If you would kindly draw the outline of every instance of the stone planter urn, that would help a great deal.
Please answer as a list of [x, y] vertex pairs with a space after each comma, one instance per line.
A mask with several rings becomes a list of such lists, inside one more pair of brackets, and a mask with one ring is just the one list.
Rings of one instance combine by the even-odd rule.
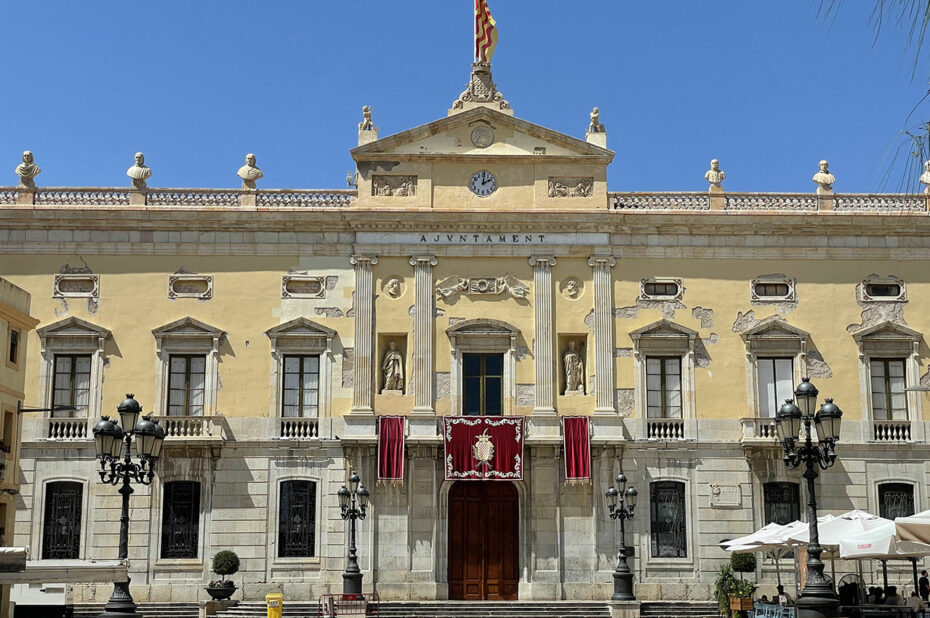
[[[212, 599], [220, 601], [229, 599], [234, 594], [238, 588], [229, 581], [217, 581], [215, 582], [211, 582], [211, 585], [205, 588], [206, 591]], [[227, 585], [220, 585], [222, 584], [229, 584]]]

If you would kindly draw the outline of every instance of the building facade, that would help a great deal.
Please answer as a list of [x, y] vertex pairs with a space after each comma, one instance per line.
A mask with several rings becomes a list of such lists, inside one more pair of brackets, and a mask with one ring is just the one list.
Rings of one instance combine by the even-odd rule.
[[[3, 353], [3, 360], [0, 364], [0, 442], [0, 545], [11, 545], [15, 535], [14, 526], [16, 515], [16, 498], [21, 489], [19, 472], [20, 440], [20, 420], [17, 412], [25, 397], [28, 335], [36, 326], [38, 321], [30, 315], [30, 293], [0, 277], [0, 349]], [[5, 584], [0, 586], [0, 618], [9, 617], [10, 587]]]
[[[25, 415], [15, 540], [43, 559], [108, 560], [116, 556], [120, 496], [98, 482], [91, 428], [131, 392], [169, 431], [155, 483], [132, 496], [130, 567], [136, 601], [204, 598], [212, 554], [230, 548], [242, 558], [240, 597], [253, 600], [279, 590], [290, 600], [341, 590], [346, 536], [335, 493], [355, 469], [372, 492], [371, 513], [358, 527], [365, 586], [385, 599], [609, 599], [619, 540], [602, 495], [622, 469], [641, 496], [627, 531], [639, 599], [709, 599], [716, 570], [728, 557], [717, 544], [771, 522], [805, 518], [806, 493], [798, 472], [787, 471], [774, 435], [774, 412], [804, 375], [845, 411], [838, 463], [821, 477], [818, 499], [824, 513], [862, 508], [890, 517], [927, 508], [930, 483], [925, 419], [929, 318], [919, 307], [930, 298], [928, 199], [917, 195], [733, 194], [716, 187], [699, 193], [609, 193], [606, 169], [613, 156], [597, 117], [582, 140], [519, 119], [494, 86], [487, 66], [476, 65], [468, 89], [442, 119], [382, 139], [369, 121], [359, 126], [357, 191], [158, 189], [0, 188], [1, 274], [32, 294], [42, 327], [28, 337], [38, 351], [26, 365], [26, 397], [45, 406], [74, 405], [76, 414]], [[446, 480], [442, 416], [525, 416], [526, 430], [522, 479], [486, 482]], [[377, 484], [378, 416], [406, 416], [404, 480]], [[566, 481], [561, 418], [589, 418], [591, 480]], [[75, 585], [76, 602], [103, 601], [110, 585]], [[774, 587], [774, 565], [763, 563], [757, 577]], [[464, 551], [482, 567], [475, 573], [460, 572]]]

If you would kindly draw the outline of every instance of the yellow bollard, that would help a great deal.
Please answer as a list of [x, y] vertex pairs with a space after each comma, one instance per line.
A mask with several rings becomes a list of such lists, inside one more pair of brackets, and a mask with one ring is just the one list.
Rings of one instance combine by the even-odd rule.
[[267, 618], [282, 618], [283, 604], [283, 594], [279, 593], [266, 594]]

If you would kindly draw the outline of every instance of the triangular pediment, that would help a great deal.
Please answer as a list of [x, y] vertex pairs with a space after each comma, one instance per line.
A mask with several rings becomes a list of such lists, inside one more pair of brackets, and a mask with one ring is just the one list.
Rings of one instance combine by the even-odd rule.
[[155, 329], [152, 332], [156, 338], [167, 337], [206, 337], [219, 338], [225, 336], [226, 332], [222, 330], [204, 323], [191, 317], [186, 317], [178, 320]]
[[264, 333], [273, 340], [279, 337], [316, 337], [331, 338], [335, 335], [336, 331], [312, 321], [304, 317], [299, 317], [269, 329]]
[[107, 329], [96, 325], [76, 317], [72, 316], [38, 329], [37, 333], [41, 339], [52, 337], [81, 337], [110, 338], [111, 332]]
[[516, 327], [503, 321], [487, 318], [478, 318], [461, 321], [446, 329], [447, 335], [464, 335], [505, 336], [514, 337], [520, 334], [520, 330]]
[[780, 316], [772, 316], [761, 321], [757, 324], [741, 333], [742, 339], [757, 338], [786, 339], [797, 339], [806, 340], [810, 337], [810, 333], [787, 323]]
[[646, 337], [655, 338], [683, 338], [694, 339], [698, 334], [698, 332], [668, 320], [663, 319], [650, 324], [630, 332], [630, 336], [635, 340]]
[[[613, 158], [614, 152], [579, 139], [511, 116], [490, 108], [478, 107], [368, 143], [350, 151], [355, 161], [367, 161], [378, 160], [386, 156], [395, 156], [401, 158], [415, 157], [419, 159], [441, 158], [451, 156], [484, 158], [521, 156], [538, 157], [582, 157], [602, 160], [606, 165]], [[476, 144], [472, 137], [477, 127], [487, 127], [491, 132], [483, 131], [482, 136], [492, 135], [490, 144], [483, 147]]]
[[922, 334], [905, 326], [890, 321], [886, 321], [870, 327], [863, 328], [853, 333], [854, 338], [858, 343], [865, 339], [872, 340], [897, 340], [918, 341], [922, 338]]

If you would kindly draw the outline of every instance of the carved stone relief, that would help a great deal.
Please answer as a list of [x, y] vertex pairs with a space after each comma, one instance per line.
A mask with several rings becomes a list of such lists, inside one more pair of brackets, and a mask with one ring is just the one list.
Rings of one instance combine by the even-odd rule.
[[99, 298], [99, 275], [89, 274], [55, 274], [54, 281], [53, 298]]
[[562, 281], [560, 289], [563, 297], [570, 300], [575, 300], [581, 297], [583, 290], [583, 283], [578, 278], [572, 277]]
[[282, 298], [324, 298], [326, 291], [326, 277], [302, 275], [284, 275], [282, 278]]
[[386, 197], [411, 197], [416, 195], [417, 187], [417, 176], [407, 175], [372, 175], [372, 195]]
[[466, 278], [455, 276], [446, 279], [437, 285], [437, 294], [440, 299], [451, 301], [460, 294], [473, 295], [495, 295], [508, 294], [515, 298], [526, 299], [529, 291], [528, 286], [509, 274], [500, 277]]
[[168, 287], [168, 297], [172, 299], [177, 298], [193, 298], [203, 300], [208, 300], [212, 298], [213, 294], [213, 276], [209, 275], [183, 274], [174, 274], [169, 276]]
[[391, 299], [398, 299], [403, 295], [404, 289], [402, 278], [396, 276], [392, 276], [383, 282], [382, 287], [383, 292]]
[[592, 195], [594, 179], [591, 177], [550, 177], [548, 184], [548, 196], [551, 198], [574, 197], [588, 197]]

